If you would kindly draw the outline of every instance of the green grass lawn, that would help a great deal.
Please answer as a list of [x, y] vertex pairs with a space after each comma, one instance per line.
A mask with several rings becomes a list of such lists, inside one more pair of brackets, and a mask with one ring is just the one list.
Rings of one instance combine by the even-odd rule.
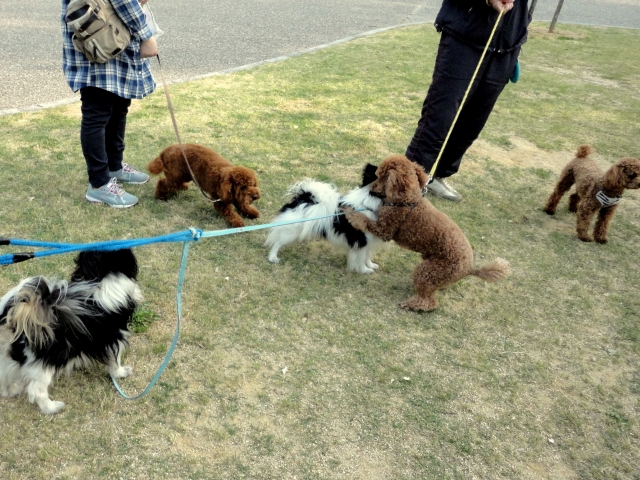
[[[346, 254], [321, 241], [283, 248], [279, 266], [267, 262], [266, 230], [201, 240], [191, 246], [183, 300], [183, 330], [176, 352], [156, 387], [142, 401], [124, 401], [99, 369], [59, 378], [49, 393], [67, 404], [61, 414], [47, 418], [23, 398], [1, 399], [0, 478], [9, 479], [165, 478], [170, 479], [638, 479], [640, 461], [640, 312], [638, 247], [640, 194], [628, 191], [613, 219], [607, 245], [580, 243], [565, 201], [554, 218], [541, 211], [560, 170], [580, 144], [591, 143], [603, 168], [624, 156], [640, 156], [640, 65], [628, 53], [640, 51], [640, 31], [560, 25], [552, 35], [535, 23], [521, 55], [522, 77], [504, 91], [486, 127], [452, 182], [465, 198], [459, 205], [429, 197], [433, 204], [452, 218], [469, 237], [479, 266], [499, 256], [510, 260], [514, 274], [504, 282], [489, 285], [471, 276], [439, 294], [439, 308], [421, 315], [399, 309], [396, 304], [413, 294], [412, 273], [420, 257], [391, 243], [376, 258], [382, 268], [370, 276], [346, 272]], [[332, 182], [344, 192], [357, 185], [363, 165], [404, 151], [413, 133], [431, 76], [438, 38], [431, 25], [397, 29], [243, 72], [170, 86], [183, 141], [207, 144], [232, 162], [256, 169], [262, 185], [261, 218], [248, 224], [268, 223], [285, 200], [288, 185], [307, 177]], [[227, 227], [194, 187], [167, 203], [153, 200], [155, 181], [127, 189], [141, 198], [138, 206], [122, 211], [85, 202], [86, 173], [79, 142], [80, 104], [0, 118], [0, 237], [75, 242], [156, 236], [194, 226], [208, 231]], [[136, 248], [145, 302], [137, 317], [127, 360], [135, 374], [120, 384], [131, 395], [141, 391], [153, 377], [171, 341], [176, 322], [175, 299], [181, 244]], [[128, 122], [126, 160], [141, 169], [175, 139], [162, 88], [132, 107]], [[60, 255], [0, 268], [0, 292], [5, 293], [24, 277], [36, 274], [69, 277], [73, 256]]]

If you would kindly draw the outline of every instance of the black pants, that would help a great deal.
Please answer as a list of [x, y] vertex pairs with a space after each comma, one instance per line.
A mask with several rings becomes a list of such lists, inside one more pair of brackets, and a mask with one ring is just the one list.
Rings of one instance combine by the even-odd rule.
[[[411, 160], [423, 166], [428, 174], [436, 160], [480, 59], [482, 52], [443, 32], [441, 37], [434, 70], [432, 82], [423, 105], [421, 117], [414, 135], [406, 151], [406, 156]], [[463, 155], [480, 134], [499, 96], [508, 82], [510, 76], [514, 69], [520, 49], [506, 53], [493, 53], [487, 52], [440, 160], [434, 176], [439, 177], [449, 177], [458, 171]]]
[[82, 113], [81, 130], [81, 144], [87, 167], [89, 182], [93, 188], [98, 188], [108, 183], [110, 179], [108, 172], [120, 170], [122, 166], [123, 154], [125, 147], [124, 141], [126, 125], [126, 118], [131, 101], [105, 90], [94, 87], [81, 88], [81, 109]]

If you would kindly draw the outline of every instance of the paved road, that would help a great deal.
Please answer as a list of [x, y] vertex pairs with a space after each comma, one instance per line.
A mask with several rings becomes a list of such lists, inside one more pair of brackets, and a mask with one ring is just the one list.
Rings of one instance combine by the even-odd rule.
[[[376, 29], [415, 22], [433, 22], [441, 0], [200, 0], [151, 0], [150, 4], [157, 21], [166, 34], [158, 41], [168, 80], [177, 80], [214, 72], [286, 55]], [[61, 73], [60, 0], [0, 0], [0, 113], [77, 98], [69, 89]], [[565, 0], [559, 22], [640, 28], [640, 0]], [[550, 21], [559, 0], [538, 0], [533, 20]]]

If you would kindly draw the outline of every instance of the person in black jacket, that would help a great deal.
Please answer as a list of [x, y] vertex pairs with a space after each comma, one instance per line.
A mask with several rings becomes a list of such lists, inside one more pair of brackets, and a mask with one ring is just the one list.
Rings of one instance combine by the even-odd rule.
[[421, 117], [414, 135], [406, 151], [406, 157], [424, 167], [428, 174], [434, 164], [450, 128], [497, 19], [500, 9], [504, 12], [478, 73], [438, 164], [432, 180], [426, 187], [427, 191], [448, 200], [459, 201], [463, 197], [445, 180], [458, 171], [463, 156], [482, 130], [498, 98], [514, 72], [521, 46], [527, 40], [527, 27], [531, 20], [527, 7], [527, 0], [444, 0], [435, 22], [435, 27], [441, 34], [432, 81], [422, 108]]

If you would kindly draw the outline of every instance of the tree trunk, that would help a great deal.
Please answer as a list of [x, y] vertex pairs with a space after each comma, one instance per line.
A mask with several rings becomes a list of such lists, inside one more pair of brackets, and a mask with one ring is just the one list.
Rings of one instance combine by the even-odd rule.
[[551, 24], [549, 29], [549, 33], [553, 33], [555, 26], [561, 10], [564, 0], [559, 0], [559, 2]]

